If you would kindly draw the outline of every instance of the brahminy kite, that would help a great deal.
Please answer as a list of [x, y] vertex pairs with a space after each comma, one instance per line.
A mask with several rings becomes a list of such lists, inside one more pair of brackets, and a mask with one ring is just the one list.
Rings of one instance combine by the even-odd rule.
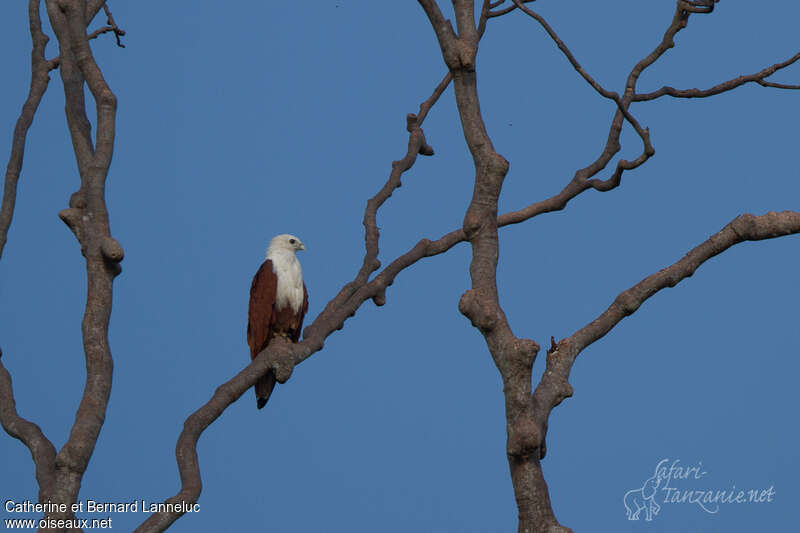
[[[279, 336], [285, 337], [295, 343], [299, 341], [303, 320], [308, 308], [308, 294], [302, 278], [301, 266], [296, 256], [296, 251], [305, 250], [305, 246], [297, 237], [287, 234], [282, 234], [274, 237], [270, 242], [266, 255], [266, 259], [254, 276], [250, 291], [247, 337], [252, 360], [268, 346], [272, 338]], [[254, 384], [258, 410], [264, 408], [276, 383], [275, 372], [271, 370]]]

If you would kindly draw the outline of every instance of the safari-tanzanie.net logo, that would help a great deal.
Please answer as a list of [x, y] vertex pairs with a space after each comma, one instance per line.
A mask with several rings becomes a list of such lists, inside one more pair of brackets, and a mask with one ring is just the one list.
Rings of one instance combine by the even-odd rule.
[[651, 521], [667, 506], [680, 504], [696, 506], [701, 513], [717, 514], [724, 505], [733, 504], [744, 504], [771, 503], [775, 496], [774, 485], [764, 488], [739, 488], [734, 484], [726, 488], [709, 487], [704, 477], [709, 473], [703, 469], [701, 461], [692, 466], [682, 466], [680, 459], [665, 458], [658, 462], [652, 475], [645, 480], [642, 485], [625, 493], [623, 500], [627, 519]]

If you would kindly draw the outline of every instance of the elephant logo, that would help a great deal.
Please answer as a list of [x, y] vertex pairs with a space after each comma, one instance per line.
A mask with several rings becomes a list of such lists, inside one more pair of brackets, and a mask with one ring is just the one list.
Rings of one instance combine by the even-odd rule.
[[626, 511], [627, 520], [639, 520], [640, 513], [645, 510], [645, 521], [651, 521], [654, 515], [658, 514], [660, 510], [660, 506], [655, 502], [655, 497], [662, 478], [656, 473], [645, 481], [642, 487], [628, 491], [624, 496], [623, 501]]

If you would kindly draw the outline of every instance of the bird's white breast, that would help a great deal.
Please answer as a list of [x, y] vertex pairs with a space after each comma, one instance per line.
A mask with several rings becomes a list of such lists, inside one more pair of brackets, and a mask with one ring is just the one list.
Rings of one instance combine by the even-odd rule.
[[268, 254], [266, 258], [272, 261], [273, 270], [277, 278], [277, 285], [275, 306], [279, 309], [291, 306], [294, 312], [299, 312], [303, 304], [304, 296], [302, 274], [302, 270], [299, 262], [294, 252], [287, 250], [275, 250]]

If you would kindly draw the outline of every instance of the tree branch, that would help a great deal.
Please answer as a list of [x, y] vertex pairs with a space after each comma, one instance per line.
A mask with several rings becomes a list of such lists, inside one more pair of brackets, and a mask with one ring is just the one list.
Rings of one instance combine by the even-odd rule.
[[16, 199], [17, 185], [21, 172], [27, 133], [32, 123], [42, 97], [46, 90], [49, 82], [48, 67], [44, 53], [48, 38], [42, 31], [39, 7], [39, 0], [29, 0], [28, 8], [30, 25], [30, 32], [33, 45], [33, 50], [31, 56], [31, 80], [29, 92], [14, 130], [10, 157], [6, 168], [2, 202], [0, 209], [0, 259], [2, 255], [13, 216]]
[[[460, 308], [483, 333], [509, 392], [506, 398], [508, 418], [508, 449], [510, 465], [519, 482], [518, 503], [528, 525], [543, 517], [553, 526], [560, 528], [553, 517], [539, 463], [538, 447], [543, 445], [544, 434], [533, 415], [534, 404], [530, 381], [532, 365], [539, 347], [534, 341], [514, 338], [497, 300], [492, 263], [496, 266], [497, 248], [497, 227], [520, 222], [542, 213], [562, 209], [570, 199], [587, 189], [609, 190], [619, 184], [606, 184], [588, 179], [598, 173], [619, 149], [618, 141], [623, 121], [627, 118], [645, 142], [645, 153], [632, 163], [620, 161], [617, 174], [639, 165], [654, 152], [649, 145], [649, 135], [628, 112], [633, 92], [628, 90], [623, 98], [602, 88], [583, 70], [584, 78], [602, 95], [615, 101], [618, 107], [604, 154], [592, 166], [577, 172], [575, 177], [559, 194], [518, 211], [496, 217], [496, 201], [507, 167], [504, 159], [493, 150], [481, 118], [475, 89], [474, 62], [477, 44], [456, 35], [434, 0], [418, 0], [436, 32], [449, 71], [426, 101], [422, 103], [418, 114], [406, 116], [409, 139], [406, 155], [393, 163], [389, 178], [378, 193], [368, 201], [364, 216], [365, 254], [361, 268], [353, 281], [345, 285], [306, 329], [301, 343], [276, 342], [272, 344], [238, 374], [217, 389], [209, 401], [187, 418], [176, 446], [176, 457], [181, 480], [181, 490], [164, 503], [191, 504], [199, 498], [203, 486], [196, 447], [200, 434], [263, 375], [271, 368], [280, 382], [288, 380], [295, 366], [322, 348], [327, 337], [340, 328], [370, 298], [378, 305], [385, 303], [385, 291], [400, 272], [423, 258], [443, 253], [459, 242], [470, 240], [473, 244], [473, 289], [461, 297]], [[422, 240], [370, 279], [380, 268], [377, 211], [401, 184], [401, 177], [414, 163], [418, 154], [430, 149], [420, 128], [429, 110], [453, 79], [466, 139], [476, 163], [476, 190], [462, 229], [450, 232], [436, 241]], [[686, 14], [677, 15], [658, 48], [634, 67], [626, 85], [634, 88], [639, 75], [670, 47], [668, 42], [685, 24]], [[472, 8], [464, 1], [455, 2], [459, 29], [482, 36], [491, 10], [502, 3], [485, 0], [477, 27], [469, 22]], [[137, 528], [138, 533], [163, 531], [184, 513], [179, 508], [170, 512], [154, 513]], [[560, 46], [575, 67], [577, 62], [562, 41]], [[558, 45], [560, 40], [550, 28], [551, 35]], [[474, 209], [482, 210], [476, 217]]]
[[107, 17], [107, 23], [114, 33], [115, 35], [116, 43], [118, 47], [125, 48], [125, 45], [121, 43], [120, 37], [124, 36], [126, 32], [118, 27], [108, 6], [105, 2], [103, 6], [104, 11]]
[[786, 211], [780, 213], [772, 212], [759, 216], [745, 214], [735, 218], [718, 232], [686, 254], [683, 258], [672, 265], [653, 274], [618, 295], [610, 306], [594, 320], [570, 336], [558, 342], [555, 350], [548, 354], [546, 368], [534, 393], [534, 402], [537, 407], [537, 416], [540, 424], [545, 424], [551, 410], [572, 393], [568, 380], [571, 369], [577, 356], [587, 347], [604, 336], [624, 318], [632, 314], [648, 299], [664, 288], [673, 287], [693, 274], [703, 263], [741, 242], [769, 239], [800, 233], [800, 212]]
[[[66, 111], [81, 181], [80, 190], [70, 198], [70, 207], [58, 214], [76, 236], [86, 263], [87, 281], [87, 295], [82, 331], [87, 376], [83, 393], [68, 440], [55, 457], [55, 482], [51, 497], [54, 502], [71, 504], [76, 501], [83, 475], [87, 467], [103, 424], [112, 381], [113, 365], [108, 339], [108, 327], [111, 310], [113, 279], [120, 271], [119, 263], [123, 257], [122, 247], [111, 237], [105, 198], [105, 184], [113, 152], [115, 129], [116, 99], [108, 87], [93, 57], [86, 33], [86, 3], [82, 0], [47, 0], [48, 15], [59, 42], [62, 61], [60, 70], [65, 89]], [[96, 102], [98, 128], [96, 146], [93, 146], [84, 100], [84, 80], [88, 86]], [[65, 519], [73, 516], [72, 511], [46, 513], [48, 518]]]
[[648, 93], [641, 93], [634, 96], [633, 101], [645, 101], [654, 100], [662, 96], [666, 95], [678, 98], [698, 98], [711, 96], [725, 92], [739, 87], [749, 82], [754, 82], [766, 87], [771, 87], [785, 89], [800, 89], [800, 85], [787, 85], [765, 81], [765, 78], [770, 76], [776, 72], [797, 62], [800, 57], [800, 52], [785, 61], [777, 63], [758, 72], [753, 74], [740, 76], [718, 84], [708, 89], [702, 90], [696, 89], [688, 89], [682, 90], [676, 89], [670, 86], [665, 86], [658, 90]]
[[309, 356], [322, 346], [313, 346], [306, 340], [299, 344], [294, 344], [283, 338], [277, 337], [251, 363], [231, 379], [217, 388], [210, 400], [187, 418], [176, 445], [176, 455], [181, 481], [181, 490], [174, 496], [167, 499], [164, 503], [175, 506], [174, 510], [152, 513], [140, 526], [135, 529], [133, 533], [149, 533], [162, 532], [185, 513], [185, 506], [196, 502], [202, 490], [202, 483], [197, 452], [197, 443], [200, 436], [221, 414], [271, 368], [278, 368], [280, 373], [276, 372], [279, 381], [284, 382], [288, 379], [287, 368], [291, 374], [291, 368]]
[[[6, 431], [29, 447], [36, 469], [36, 475], [39, 486], [39, 501], [74, 502], [80, 485], [80, 480], [91, 456], [103, 418], [111, 381], [110, 354], [107, 359], [101, 354], [103, 339], [97, 342], [96, 336], [107, 334], [108, 316], [110, 309], [110, 287], [107, 302], [97, 295], [103, 293], [102, 281], [93, 276], [87, 260], [87, 270], [89, 277], [89, 296], [87, 300], [87, 313], [84, 319], [84, 341], [87, 353], [87, 385], [69, 440], [58, 454], [52, 444], [37, 425], [19, 416], [16, 411], [10, 375], [0, 362], [0, 421]], [[41, 30], [40, 0], [29, 0], [28, 6], [31, 38], [33, 42], [31, 87], [14, 131], [11, 153], [7, 168], [0, 221], [0, 255], [2, 255], [13, 213], [16, 196], [16, 186], [21, 172], [26, 137], [41, 99], [49, 83], [49, 73], [54, 63], [45, 59], [44, 53], [48, 38]], [[73, 230], [80, 235], [82, 248], [88, 260], [93, 245], [107, 253], [101, 253], [101, 261], [105, 266], [114, 265], [121, 259], [121, 248], [107, 234], [92, 244], [82, 238], [90, 238], [95, 231], [84, 231], [82, 222], [69, 216]], [[81, 14], [72, 21], [82, 25], [79, 32], [73, 32], [77, 39], [85, 35], [84, 15], [92, 19], [104, 2], [92, 2], [88, 5], [76, 2], [74, 7]], [[64, 48], [68, 36], [64, 17], [58, 14], [54, 28], [59, 34], [59, 45]], [[103, 212], [91, 212], [102, 220], [105, 211], [101, 186], [98, 190], [96, 179], [88, 189], [94, 191], [93, 196], [98, 197]], [[76, 128], [92, 151], [87, 119]], [[107, 139], [107, 128], [100, 127], [98, 139]], [[82, 108], [82, 77], [73, 77], [71, 82], [80, 79], [81, 95], [78, 107]], [[58, 9], [54, 2], [48, 1], [48, 13]], [[87, 44], [81, 51], [81, 55], [91, 54]], [[79, 167], [85, 170], [91, 165], [79, 161]], [[63, 517], [72, 516], [67, 512]], [[106, 328], [99, 333], [98, 328]], [[69, 90], [76, 88], [74, 83]]]
[[[512, 0], [512, 5], [506, 7], [500, 10], [496, 11], [491, 11], [488, 13], [488, 17], [491, 18], [502, 16], [515, 10], [518, 6], [516, 2]], [[504, 0], [498, 0], [500, 1], [493, 2], [489, 4], [488, 9], [492, 10], [501, 5], [506, 1]], [[534, 2], [536, 0], [521, 0], [522, 4]]]
[[[93, 0], [87, 3], [86, 20], [87, 28], [101, 8], [104, 9], [107, 15], [107, 26], [96, 29], [87, 35], [87, 40], [93, 40], [106, 33], [114, 32], [116, 40], [118, 46], [124, 48], [125, 46], [120, 42], [120, 37], [127, 33], [118, 27], [114, 21], [110, 11], [106, 4], [106, 0]], [[61, 62], [61, 57], [60, 55], [46, 62], [49, 70], [53, 70], [59, 67]]]
[[[47, 501], [52, 491], [54, 481], [55, 461], [56, 452], [54, 447], [42, 432], [38, 425], [23, 418], [17, 413], [12, 384], [11, 376], [0, 360], [0, 423], [9, 435], [21, 441], [30, 451], [36, 470], [36, 477], [39, 488], [39, 502]], [[0, 359], [3, 353], [0, 350]]]
[[[300, 344], [273, 343], [236, 376], [218, 388], [211, 400], [187, 418], [176, 448], [176, 455], [181, 481], [181, 489], [176, 495], [166, 500], [167, 504], [194, 503], [200, 495], [202, 486], [196, 447], [200, 435], [232, 403], [254, 384], [256, 380], [270, 369], [274, 371], [279, 382], [285, 382], [290, 376], [294, 367], [322, 348], [325, 340], [331, 333], [342, 328], [346, 320], [353, 315], [364, 302], [371, 299], [379, 306], [385, 304], [385, 291], [401, 271], [425, 257], [442, 253], [461, 240], [455, 231], [434, 243], [424, 238], [409, 251], [396, 259], [370, 281], [369, 276], [380, 268], [377, 220], [377, 211], [401, 184], [401, 176], [414, 165], [417, 154], [432, 155], [434, 150], [426, 143], [421, 126], [430, 108], [434, 105], [453, 78], [452, 73], [448, 72], [427, 100], [420, 105], [419, 113], [406, 116], [409, 139], [407, 151], [403, 159], [393, 162], [390, 176], [380, 191], [368, 201], [364, 214], [365, 240], [365, 254], [361, 269], [353, 281], [345, 285], [316, 318], [303, 332], [303, 340]], [[137, 528], [136, 533], [162, 532], [185, 513], [179, 510], [171, 512], [154, 513]], [[432, 18], [442, 24], [446, 24], [434, 1], [421, 0], [421, 4], [426, 5]], [[479, 26], [479, 37], [483, 35], [486, 13], [484, 9]]]
[[[617, 93], [604, 89], [580, 64], [566, 45], [542, 16], [523, 5], [520, 0], [512, 0], [516, 6], [526, 14], [537, 21], [545, 30], [574, 68], [600, 95], [615, 102], [619, 112], [633, 127], [642, 141], [644, 146], [643, 153], [633, 163], [622, 159], [618, 164], [617, 169], [611, 179], [604, 182], [592, 181], [587, 184], [599, 191], [606, 191], [618, 186], [623, 171], [635, 168], [644, 163], [655, 151], [650, 141], [649, 130], [642, 127], [629, 111], [630, 99], [621, 100]], [[605, 150], [600, 159], [607, 155], [608, 161], [619, 148], [618, 141], [622, 125], [620, 121], [619, 128], [611, 130], [614, 137], [614, 142], [607, 145]], [[602, 170], [605, 164], [596, 171]], [[616, 150], [612, 149], [616, 146]]]
[[[379, 230], [377, 224], [377, 211], [392, 194], [394, 190], [402, 186], [401, 179], [402, 175], [411, 168], [416, 160], [417, 154], [433, 155], [433, 149], [426, 143], [423, 131], [417, 125], [418, 121], [415, 115], [409, 114], [407, 118], [407, 128], [409, 132], [409, 139], [408, 150], [404, 158], [393, 162], [390, 177], [380, 191], [368, 201], [363, 220], [365, 231], [365, 243], [366, 251], [362, 267], [354, 282], [358, 286], [365, 284], [371, 274], [380, 267], [380, 262], [377, 258], [379, 249]], [[382, 306], [385, 301], [383, 296], [375, 297], [375, 303]]]
[[416, 116], [416, 126], [421, 127], [430, 109], [438, 100], [441, 95], [450, 83], [452, 80], [452, 75], [449, 71], [434, 90], [430, 97], [420, 104], [418, 112]]

